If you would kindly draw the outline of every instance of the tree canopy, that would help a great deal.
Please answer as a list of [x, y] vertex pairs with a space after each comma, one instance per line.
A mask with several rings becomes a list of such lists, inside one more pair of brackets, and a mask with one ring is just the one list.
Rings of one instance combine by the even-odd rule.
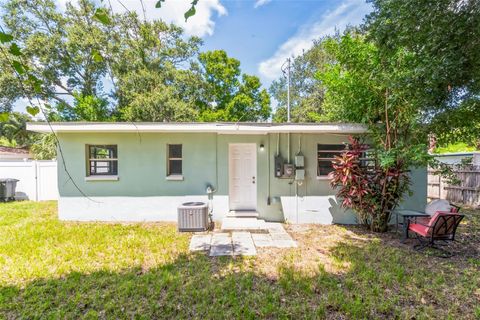
[[437, 135], [440, 143], [462, 141], [471, 144], [480, 144], [480, 3], [476, 0], [450, 0], [428, 1], [400, 0], [372, 0], [374, 10], [367, 18], [364, 27], [369, 39], [375, 43], [382, 57], [391, 56], [402, 50], [409, 54], [409, 63], [404, 67], [411, 75], [407, 84], [421, 111], [422, 122], [429, 125], [429, 130]]
[[[270, 115], [270, 102], [268, 93], [261, 89], [260, 80], [256, 77], [241, 73], [239, 61], [229, 57], [222, 51], [200, 53], [201, 39], [194, 37], [186, 37], [181, 28], [159, 21], [143, 21], [135, 13], [113, 14], [106, 8], [97, 7], [89, 0], [81, 0], [76, 4], [67, 3], [64, 13], [59, 11], [53, 0], [10, 0], [3, 4], [2, 18], [5, 29], [1, 34], [10, 37], [2, 41], [2, 52], [9, 54], [0, 55], [0, 103], [3, 111], [10, 111], [15, 102], [24, 97], [42, 101], [50, 119], [68, 121], [231, 121], [246, 120], [253, 121], [266, 120]], [[217, 83], [226, 81], [221, 93]], [[233, 73], [224, 72], [233, 66]]]
[[[398, 203], [408, 192], [409, 179], [408, 174], [412, 167], [429, 164], [434, 166], [438, 165], [428, 153], [427, 136], [433, 132], [442, 141], [466, 141], [472, 144], [479, 137], [478, 132], [480, 122], [479, 85], [480, 11], [478, 1], [443, 1], [377, 0], [372, 2], [374, 9], [361, 28], [347, 30], [344, 34], [326, 38], [322, 43], [332, 59], [317, 73], [317, 77], [325, 89], [322, 109], [325, 119], [336, 121], [351, 121], [368, 125], [371, 154], [374, 160], [374, 166], [359, 173], [358, 161], [363, 151], [359, 148], [345, 152], [342, 159], [337, 159], [333, 185], [339, 188], [345, 206], [353, 208], [362, 216], [362, 220], [375, 231], [385, 231], [392, 212]], [[368, 188], [361, 190], [358, 184], [359, 178], [369, 180]], [[352, 194], [361, 201], [351, 201]]]
[[240, 73], [240, 61], [227, 56], [226, 52], [222, 50], [201, 53], [199, 57], [200, 67], [199, 73], [204, 85], [200, 97], [200, 121], [213, 121], [217, 120], [226, 121], [246, 121], [267, 120], [270, 116], [271, 111], [270, 106], [270, 97], [266, 90], [261, 88], [261, 83], [258, 77]]
[[[323, 38], [315, 41], [313, 47], [302, 54], [291, 59], [290, 78], [290, 93], [291, 121], [296, 122], [317, 122], [322, 120], [322, 105], [325, 88], [315, 76], [322, 69], [329, 60], [329, 56], [324, 47]], [[273, 116], [273, 120], [277, 122], [285, 122], [287, 119], [287, 78], [283, 76], [273, 81], [269, 89], [273, 98], [277, 101], [278, 105]]]

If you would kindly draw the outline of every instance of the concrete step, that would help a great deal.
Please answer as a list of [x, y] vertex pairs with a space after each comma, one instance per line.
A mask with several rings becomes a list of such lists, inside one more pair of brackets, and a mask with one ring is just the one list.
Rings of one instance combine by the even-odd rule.
[[231, 212], [227, 213], [226, 217], [237, 218], [257, 218], [259, 215], [259, 213], [255, 211], [229, 211]]
[[264, 233], [268, 232], [268, 228], [264, 220], [255, 218], [247, 218], [227, 217], [222, 220], [221, 231], [248, 231], [253, 232]]

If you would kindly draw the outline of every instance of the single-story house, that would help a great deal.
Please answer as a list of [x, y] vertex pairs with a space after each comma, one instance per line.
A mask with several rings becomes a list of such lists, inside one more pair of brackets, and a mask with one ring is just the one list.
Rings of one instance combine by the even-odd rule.
[[[58, 136], [63, 156], [58, 157], [59, 217], [65, 220], [144, 221], [177, 221], [177, 206], [189, 201], [210, 201], [215, 221], [230, 213], [253, 212], [265, 220], [317, 223], [356, 223], [355, 215], [341, 208], [327, 176], [332, 169], [331, 159], [342, 151], [349, 135], [363, 134], [367, 131], [363, 125], [339, 123], [299, 124], [245, 123], [54, 123], [50, 126]], [[412, 170], [414, 195], [404, 201], [403, 207], [410, 209], [423, 209], [426, 203], [426, 170]], [[28, 130], [47, 133], [51, 131], [47, 123], [28, 123]], [[213, 191], [209, 197], [207, 190]]]
[[2, 146], [0, 146], [0, 161], [19, 161], [25, 160], [32, 159], [32, 156], [27, 148], [17, 148]]
[[467, 160], [471, 160], [472, 164], [473, 165], [480, 166], [480, 151], [472, 151], [470, 152], [462, 152], [448, 153], [444, 153], [434, 154], [435, 159], [443, 163], [453, 165], [459, 165], [463, 163], [461, 162]]

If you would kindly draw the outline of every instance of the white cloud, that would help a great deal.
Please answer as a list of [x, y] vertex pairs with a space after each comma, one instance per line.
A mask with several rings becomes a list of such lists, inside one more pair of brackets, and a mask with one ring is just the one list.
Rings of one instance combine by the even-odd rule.
[[254, 8], [257, 8], [266, 4], [272, 1], [270, 0], [256, 0], [255, 5], [254, 3]]
[[[184, 14], [191, 6], [191, 0], [169, 0], [162, 2], [162, 8], [155, 8], [155, 4], [157, 0], [144, 0], [145, 14], [148, 20], [161, 19], [169, 23], [173, 23], [184, 28], [186, 34], [192, 36], [197, 36], [201, 37], [214, 34], [215, 25], [214, 16], [222, 16], [227, 15], [227, 10], [220, 2], [220, 0], [203, 0], [199, 1], [196, 7], [196, 14], [185, 21]], [[140, 18], [144, 18], [142, 5], [140, 0], [110, 0], [114, 12], [119, 13], [126, 12], [122, 4], [129, 10], [137, 12]], [[65, 3], [71, 0], [57, 0], [60, 8], [65, 8]], [[73, 0], [74, 4], [77, 1]], [[104, 1], [104, 4], [109, 3]]]
[[301, 26], [295, 35], [279, 46], [276, 52], [269, 58], [259, 63], [259, 72], [262, 77], [268, 81], [278, 78], [281, 74], [281, 66], [288, 57], [300, 55], [303, 50], [307, 50], [312, 47], [313, 41], [327, 35], [334, 34], [336, 30], [342, 31], [346, 26], [359, 24], [367, 13], [371, 12], [371, 7], [363, 0], [347, 0], [332, 11], [327, 12], [316, 22]]

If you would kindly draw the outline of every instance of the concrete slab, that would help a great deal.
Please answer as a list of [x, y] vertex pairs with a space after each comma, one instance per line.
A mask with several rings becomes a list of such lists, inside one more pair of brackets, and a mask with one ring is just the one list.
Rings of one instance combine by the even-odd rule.
[[255, 234], [255, 233], [251, 235], [251, 236], [254, 241], [267, 241], [271, 240], [271, 235], [269, 234]]
[[230, 235], [230, 233], [226, 232], [215, 232], [212, 234], [216, 237], [229, 237]]
[[227, 213], [226, 217], [238, 217], [251, 218], [255, 218], [259, 216], [259, 213], [255, 211], [229, 211], [231, 212]]
[[211, 241], [210, 256], [229, 256], [233, 254], [233, 249], [232, 240], [230, 236], [227, 236], [214, 234]]
[[223, 219], [221, 229], [224, 231], [260, 231], [264, 230], [266, 233], [267, 229], [265, 225], [265, 221], [260, 219], [254, 218], [231, 218], [227, 217]]
[[235, 231], [233, 232], [232, 233], [232, 239], [245, 238], [252, 239], [252, 234], [249, 232]]
[[286, 232], [282, 224], [281, 223], [273, 222], [266, 222], [265, 225], [267, 229], [271, 232]]
[[207, 235], [193, 235], [190, 242], [189, 250], [192, 251], [206, 251], [210, 250], [210, 245], [212, 236], [209, 234], [205, 234]]
[[252, 238], [256, 247], [272, 247], [273, 245], [272, 238], [270, 234], [252, 234]]
[[[297, 247], [297, 243], [292, 238], [286, 231], [281, 223], [266, 223], [262, 220], [252, 219], [257, 221], [248, 221], [250, 218], [225, 218], [228, 219], [243, 220], [240, 225], [235, 221], [227, 221], [227, 227], [238, 227], [240, 231], [232, 230], [231, 234], [228, 232], [215, 232], [211, 234], [197, 234], [193, 235], [190, 244], [190, 251], [197, 251], [210, 250], [210, 256], [229, 256], [236, 255], [253, 256], [257, 254], [257, 248], [266, 247], [289, 248]], [[257, 229], [251, 232], [243, 229], [246, 225], [257, 227], [260, 225], [268, 227], [268, 233], [255, 233]], [[259, 225], [258, 221], [261, 221]]]
[[252, 256], [256, 255], [256, 249], [252, 238], [250, 234], [248, 233], [244, 233], [234, 232], [233, 234], [232, 232], [233, 254], [236, 255]]

